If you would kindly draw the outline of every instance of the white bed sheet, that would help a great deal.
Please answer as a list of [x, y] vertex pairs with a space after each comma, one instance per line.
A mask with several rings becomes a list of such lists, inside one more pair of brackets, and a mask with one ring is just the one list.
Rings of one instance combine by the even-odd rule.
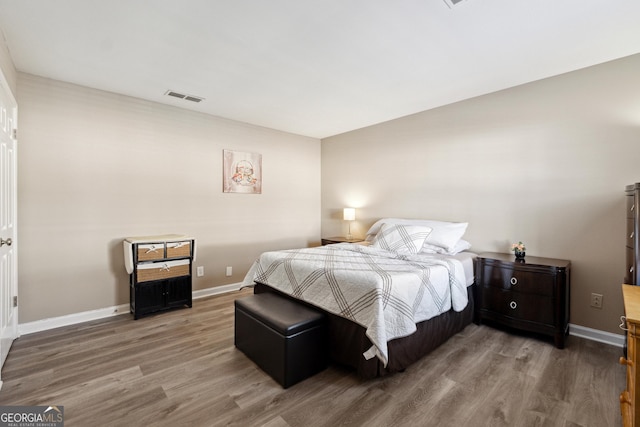
[[[470, 251], [463, 251], [455, 255], [440, 255], [443, 257], [450, 257], [456, 259], [462, 263], [466, 281], [466, 287], [473, 285], [475, 278], [474, 274], [475, 262], [478, 254]], [[356, 244], [364, 246], [370, 246], [370, 242], [364, 241], [356, 243]]]
[[409, 335], [416, 331], [416, 323], [429, 319], [448, 310], [462, 311], [467, 305], [467, 281], [464, 264], [471, 268], [471, 278], [473, 274], [472, 254], [454, 256], [427, 254], [403, 255], [375, 248], [344, 243], [314, 248], [266, 252], [261, 255], [245, 277], [244, 283], [249, 285], [255, 281], [267, 285], [364, 326], [373, 347], [363, 355], [366, 359], [376, 356], [386, 365], [388, 360], [387, 341]]
[[475, 281], [474, 272], [474, 267], [475, 261], [478, 255], [475, 252], [464, 251], [450, 257], [459, 260], [462, 264], [465, 275], [466, 283], [467, 287], [472, 285]]

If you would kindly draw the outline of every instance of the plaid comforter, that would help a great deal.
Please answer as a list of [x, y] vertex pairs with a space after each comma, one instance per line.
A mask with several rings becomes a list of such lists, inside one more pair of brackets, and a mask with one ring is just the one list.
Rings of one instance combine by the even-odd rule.
[[416, 330], [416, 323], [436, 316], [449, 310], [462, 311], [468, 303], [463, 266], [458, 260], [443, 255], [405, 255], [370, 247], [345, 243], [312, 248], [266, 252], [254, 263], [244, 280], [244, 284], [262, 283], [335, 314], [351, 320], [365, 327], [367, 335], [373, 345], [364, 355], [367, 359], [376, 356], [386, 365], [388, 360], [387, 342], [393, 339], [410, 335]]

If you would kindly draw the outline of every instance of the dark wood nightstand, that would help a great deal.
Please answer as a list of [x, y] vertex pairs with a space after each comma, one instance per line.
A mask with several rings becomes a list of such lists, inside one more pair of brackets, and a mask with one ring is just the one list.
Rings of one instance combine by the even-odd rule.
[[356, 243], [364, 241], [360, 238], [356, 238], [348, 239], [345, 237], [338, 236], [340, 237], [335, 237], [323, 238], [321, 239], [321, 243], [324, 247], [324, 245], [340, 243]]
[[516, 261], [514, 254], [490, 253], [481, 253], [476, 260], [476, 296], [477, 308], [476, 319], [478, 323], [487, 320], [514, 328], [553, 336], [556, 347], [564, 349], [565, 337], [568, 332], [570, 285], [570, 261], [565, 260], [528, 256], [522, 261]]

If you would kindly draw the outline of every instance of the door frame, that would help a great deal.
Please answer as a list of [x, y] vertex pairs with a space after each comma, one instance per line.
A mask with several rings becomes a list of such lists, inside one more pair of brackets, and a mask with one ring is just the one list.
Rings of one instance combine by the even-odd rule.
[[[18, 292], [18, 258], [17, 227], [17, 180], [18, 176], [17, 169], [18, 145], [17, 141], [18, 113], [18, 108], [16, 100], [3, 72], [0, 69], [0, 100], [7, 108], [0, 108], [0, 133], [8, 136], [8, 149], [0, 154], [6, 158], [0, 161], [4, 166], [9, 165], [8, 178], [0, 177], [0, 183], [7, 179], [6, 184], [8, 188], [2, 189], [9, 201], [10, 206], [4, 213], [0, 212], [0, 238], [6, 240], [11, 238], [11, 245], [3, 245], [0, 249], [0, 257], [6, 257], [5, 271], [0, 267], [0, 297], [0, 390], [3, 384], [1, 373], [5, 361], [14, 340], [18, 338], [18, 308], [17, 304]], [[0, 198], [0, 209], [4, 209]], [[8, 173], [6, 169], [0, 173]], [[5, 262], [0, 258], [0, 264]]]

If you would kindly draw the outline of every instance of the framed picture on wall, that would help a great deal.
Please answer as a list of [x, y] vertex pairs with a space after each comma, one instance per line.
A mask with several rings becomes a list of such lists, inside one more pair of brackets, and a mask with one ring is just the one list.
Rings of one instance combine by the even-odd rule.
[[261, 194], [262, 184], [262, 155], [257, 153], [253, 153], [228, 150], [223, 150], [223, 192], [230, 193]]

